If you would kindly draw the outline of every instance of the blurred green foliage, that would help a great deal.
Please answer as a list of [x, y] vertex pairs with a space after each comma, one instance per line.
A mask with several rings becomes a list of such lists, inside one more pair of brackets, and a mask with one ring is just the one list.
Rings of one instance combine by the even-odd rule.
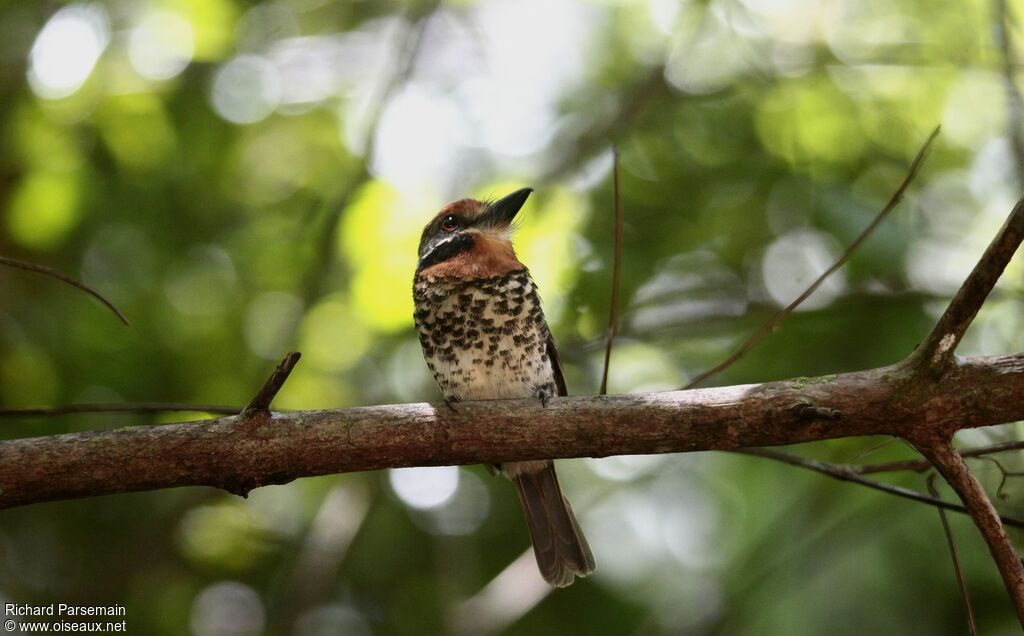
[[[76, 402], [169, 401], [245, 404], [286, 350], [301, 349], [304, 357], [275, 403], [280, 408], [325, 408], [438, 398], [411, 328], [410, 284], [421, 225], [445, 202], [465, 196], [494, 197], [528, 184], [535, 187], [516, 238], [517, 250], [538, 279], [573, 393], [593, 393], [599, 383], [612, 260], [611, 145], [620, 148], [626, 217], [621, 330], [611, 368], [611, 392], [670, 389], [719, 361], [832, 261], [886, 202], [931, 128], [941, 122], [943, 133], [905, 202], [843, 269], [776, 333], [714, 381], [729, 384], [840, 372], [895, 362], [920, 340], [1020, 194], [1022, 166], [1010, 140], [1024, 134], [1010, 107], [992, 2], [710, 1], [352, 3], [317, 0], [150, 0], [132, 3], [104, 0], [87, 4], [2, 3], [0, 12], [0, 254], [54, 266], [105, 292], [132, 319], [128, 330], [88, 297], [31, 273], [0, 269], [0, 405], [22, 407]], [[199, 487], [44, 504], [0, 512], [0, 602], [126, 604], [129, 631], [141, 634], [566, 634], [964, 634], [963, 611], [935, 510], [751, 458], [710, 455], [563, 461], [561, 473], [599, 561], [598, 575], [550, 595], [538, 580], [513, 490], [476, 468], [324, 477], [256, 490], [248, 500]], [[1023, 350], [1024, 268], [1014, 263], [970, 332], [960, 353], [989, 354]], [[982, 634], [1015, 633], [1018, 627], [993, 564], [968, 520], [952, 519]], [[2, 421], [0, 435], [9, 438], [176, 420], [173, 413], [155, 419], [122, 415]], [[882, 440], [841, 440], [800, 450], [834, 461], [852, 461]], [[1021, 82], [1024, 6], [1010, 2], [1011, 81]], [[1010, 478], [999, 504], [1007, 514], [1024, 514], [1020, 479]], [[964, 433], [961, 442], [977, 444], [1015, 436], [1014, 427]], [[913, 454], [894, 442], [867, 456], [879, 460]], [[995, 465], [974, 464], [994, 491], [1001, 475]], [[922, 475], [892, 478], [923, 490]]]

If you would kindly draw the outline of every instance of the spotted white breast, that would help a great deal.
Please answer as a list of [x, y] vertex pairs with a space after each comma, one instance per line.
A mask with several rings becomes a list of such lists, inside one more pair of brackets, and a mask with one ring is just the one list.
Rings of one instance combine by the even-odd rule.
[[447, 400], [490, 399], [525, 397], [549, 397], [558, 393], [548, 347], [550, 336], [536, 289], [527, 270], [523, 269], [495, 277], [467, 280], [439, 278], [428, 281], [418, 280], [414, 283], [415, 321], [426, 361]]

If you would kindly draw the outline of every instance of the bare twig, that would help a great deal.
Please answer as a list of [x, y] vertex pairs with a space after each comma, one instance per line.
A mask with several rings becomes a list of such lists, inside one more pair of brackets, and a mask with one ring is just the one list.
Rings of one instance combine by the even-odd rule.
[[[977, 630], [967, 587], [961, 568], [955, 543], [945, 512], [942, 508], [937, 508], [952, 560], [955, 575], [964, 607], [970, 635], [976, 636]], [[939, 494], [934, 482], [936, 477], [933, 473], [927, 480], [927, 487], [932, 497], [939, 498]]]
[[882, 449], [895, 441], [895, 438], [889, 438], [875, 444], [865, 449], [860, 450], [852, 457], [846, 460], [845, 464], [852, 465], [861, 459]]
[[1009, 538], [998, 514], [978, 482], [948, 439], [937, 439], [927, 436], [914, 444], [939, 471], [961, 499], [986, 542], [1016, 609], [1019, 621], [1024, 627], [1024, 567]]
[[[906, 460], [871, 464], [860, 466], [851, 466], [857, 473], [863, 475], [888, 472], [905, 471], [924, 472], [932, 467], [931, 463], [924, 459], [917, 460]], [[1015, 450], [1024, 449], [1024, 441], [1011, 441], [958, 451], [963, 458], [975, 458]]]
[[918, 370], [927, 370], [931, 373], [943, 373], [952, 366], [954, 353], [964, 334], [1024, 238], [1024, 197], [1017, 203], [1004, 224], [948, 306], [931, 333], [906, 362]]
[[1010, 477], [1019, 477], [1024, 476], [1024, 471], [1011, 471], [1006, 468], [1001, 461], [993, 457], [987, 456], [982, 456], [981, 459], [995, 465], [1000, 472], [1000, 482], [997, 487], [996, 492], [996, 496], [1003, 500], [1007, 499], [1007, 495], [1004, 491]]
[[[857, 484], [892, 495], [933, 506], [937, 508], [967, 514], [968, 510], [964, 506], [944, 500], [936, 496], [929, 496], [913, 490], [869, 479], [858, 474], [855, 467], [806, 458], [773, 449], [763, 448], [745, 448], [732, 451], [741, 454], [765, 458], [802, 468], [840, 480]], [[1024, 520], [1011, 517], [1000, 517], [1005, 524], [1013, 527], [1024, 528]]]
[[97, 290], [50, 267], [26, 261], [0, 256], [0, 265], [6, 266], [39, 273], [61, 281], [69, 285], [86, 292], [104, 304], [125, 326], [131, 326], [129, 321], [122, 311], [116, 307], [113, 303]]
[[45, 417], [93, 413], [151, 413], [174, 412], [201, 412], [215, 414], [233, 415], [242, 412], [242, 407], [219, 405], [181, 403], [171, 402], [149, 402], [147, 403], [90, 403], [72, 404], [50, 407], [28, 408], [0, 408], [0, 417]]
[[242, 418], [249, 417], [256, 413], [264, 413], [269, 414], [269, 406], [289, 376], [295, 365], [301, 357], [301, 352], [289, 352], [267, 380], [253, 399], [242, 412]]
[[600, 395], [607, 395], [608, 377], [613, 343], [618, 324], [617, 311], [618, 309], [623, 237], [623, 216], [620, 187], [620, 166], [617, 148], [613, 148], [613, 178], [615, 222], [613, 267], [608, 329], [602, 377], [600, 388]]
[[926, 154], [941, 129], [937, 126], [930, 135], [913, 160], [905, 177], [888, 202], [872, 221], [847, 248], [840, 257], [789, 305], [778, 311], [745, 341], [740, 347], [724, 360], [710, 369], [698, 375], [685, 386], [686, 389], [695, 387], [708, 378], [719, 373], [736, 362], [773, 330], [801, 304], [817, 290], [824, 281], [847, 262], [852, 255], [860, 246], [889, 215], [902, 199], [905, 192], [917, 174]]

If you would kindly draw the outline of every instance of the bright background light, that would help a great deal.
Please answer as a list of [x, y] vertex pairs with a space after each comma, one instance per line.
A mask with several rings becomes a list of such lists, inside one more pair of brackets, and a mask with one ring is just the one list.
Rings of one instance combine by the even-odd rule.
[[188, 21], [175, 13], [158, 11], [149, 14], [133, 29], [130, 36], [129, 55], [133, 67], [142, 77], [152, 80], [167, 80], [181, 73], [191, 61], [194, 50], [194, 42], [192, 29]]
[[69, 96], [79, 89], [87, 80], [108, 43], [110, 35], [108, 18], [105, 9], [100, 4], [72, 4], [61, 9], [47, 22], [37, 37], [30, 54], [29, 81], [34, 91], [42, 98], [57, 99]]
[[453, 497], [459, 485], [459, 471], [457, 467], [422, 467], [393, 469], [388, 472], [390, 483], [396, 495], [406, 504], [416, 509], [427, 510], [439, 507]]

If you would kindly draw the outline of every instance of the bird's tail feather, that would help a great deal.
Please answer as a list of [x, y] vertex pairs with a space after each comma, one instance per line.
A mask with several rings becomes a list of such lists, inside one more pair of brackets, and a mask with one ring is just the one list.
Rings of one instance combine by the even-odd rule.
[[518, 472], [513, 477], [525, 514], [539, 570], [544, 578], [553, 586], [562, 587], [572, 584], [575, 576], [585, 576], [594, 571], [596, 567], [593, 555], [568, 502], [562, 494], [553, 464], [549, 462], [540, 471]]

